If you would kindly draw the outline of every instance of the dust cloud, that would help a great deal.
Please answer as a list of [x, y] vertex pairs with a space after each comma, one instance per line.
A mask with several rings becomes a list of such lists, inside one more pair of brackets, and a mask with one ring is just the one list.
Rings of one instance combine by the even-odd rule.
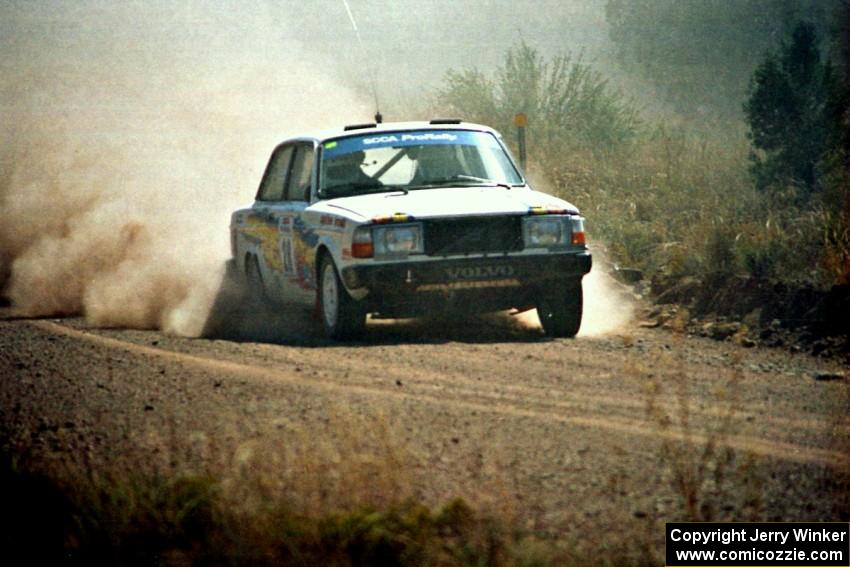
[[636, 307], [634, 296], [621, 284], [612, 278], [604, 268], [606, 264], [598, 254], [594, 254], [594, 267], [588, 275], [583, 279], [584, 303], [583, 318], [579, 336], [598, 336], [622, 332], [634, 318]]
[[[594, 250], [594, 266], [590, 273], [583, 278], [583, 316], [578, 336], [583, 337], [604, 336], [626, 331], [634, 319], [637, 308], [635, 296], [624, 286], [611, 277], [604, 267], [605, 263]], [[526, 328], [542, 329], [536, 310], [530, 310], [516, 316], [522, 326]]]
[[[603, 336], [625, 331], [634, 319], [637, 308], [636, 298], [632, 291], [612, 277], [609, 270], [610, 263], [605, 252], [606, 246], [594, 247], [591, 235], [590, 246], [593, 257], [593, 268], [583, 279], [583, 316], [578, 336]], [[527, 174], [530, 182], [536, 190], [555, 195], [561, 193], [535, 162], [530, 162]], [[542, 328], [535, 310], [518, 315], [521, 324], [527, 327]], [[560, 195], [570, 201], [570, 195]], [[587, 223], [593, 223], [591, 218]]]
[[16, 311], [29, 316], [82, 313], [93, 325], [160, 328], [178, 334], [199, 335], [222, 279], [224, 262], [230, 256], [228, 226], [230, 211], [251, 201], [271, 147], [288, 135], [307, 128], [332, 126], [369, 117], [371, 109], [325, 70], [330, 66], [287, 36], [286, 27], [265, 3], [240, 3], [238, 13], [202, 1], [174, 5], [163, 2], [123, 4], [90, 1], [74, 3], [5, 3], [0, 10], [0, 47], [7, 56], [0, 64], [0, 143], [0, 293], [10, 299]]
[[[222, 282], [224, 261], [229, 257], [229, 212], [251, 201], [270, 149], [285, 136], [307, 129], [366, 121], [372, 115], [371, 94], [362, 89], [368, 70], [354, 60], [344, 12], [330, 14], [333, 3], [324, 2], [328, 21], [306, 3], [241, 2], [234, 11], [222, 4], [198, 0], [178, 4], [157, 0], [141, 3], [83, 2], [6, 2], [0, 5], [0, 153], [0, 291], [22, 315], [39, 316], [82, 313], [94, 325], [157, 328], [184, 335], [199, 335]], [[470, 51], [451, 44], [428, 60], [403, 60], [425, 52], [418, 45], [398, 61], [391, 61], [392, 27], [401, 15], [380, 4], [354, 6], [365, 22], [367, 51], [377, 56], [372, 65], [410, 73], [408, 89], [426, 81], [412, 70], [428, 67], [431, 80], [463, 62], [455, 58]], [[628, 317], [621, 301], [613, 301], [612, 287], [595, 269], [586, 280], [584, 335], [606, 332]], [[598, 17], [600, 3], [589, 9], [579, 3], [563, 8], [561, 16], [588, 22]], [[506, 17], [495, 22], [513, 35], [516, 18]], [[500, 40], [486, 51], [497, 59], [508, 45]], [[482, 10], [480, 17], [491, 22], [492, 13]], [[433, 18], [443, 12], [435, 6]]]

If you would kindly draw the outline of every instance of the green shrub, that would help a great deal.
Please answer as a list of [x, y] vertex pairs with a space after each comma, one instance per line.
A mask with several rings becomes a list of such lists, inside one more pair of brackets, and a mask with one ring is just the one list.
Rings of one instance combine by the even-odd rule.
[[529, 117], [528, 140], [529, 149], [555, 158], [559, 153], [582, 149], [594, 152], [607, 152], [622, 147], [633, 139], [638, 126], [637, 113], [634, 107], [608, 85], [606, 80], [579, 56], [568, 54], [555, 56], [549, 62], [535, 49], [522, 42], [507, 50], [503, 64], [490, 79], [476, 68], [447, 72], [444, 86], [438, 91], [438, 101], [445, 112], [462, 116], [466, 119], [489, 124], [506, 133], [513, 130], [513, 116], [524, 111]]

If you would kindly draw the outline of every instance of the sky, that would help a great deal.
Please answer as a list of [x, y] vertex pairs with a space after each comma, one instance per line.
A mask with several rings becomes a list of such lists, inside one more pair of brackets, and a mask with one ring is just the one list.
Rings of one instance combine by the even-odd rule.
[[[371, 76], [376, 76], [379, 95], [398, 114], [410, 112], [439, 82], [448, 69], [475, 66], [488, 70], [500, 61], [506, 49], [521, 39], [545, 51], [582, 50], [592, 58], [605, 54], [607, 37], [602, 0], [514, 2], [499, 0], [374, 1], [348, 0], [363, 40], [364, 50], [359, 46], [342, 0], [263, 2], [125, 2], [82, 0], [73, 2], [9, 1], [0, 4], [0, 48], [4, 54], [0, 68], [9, 80], [2, 81], [2, 103], [7, 107], [71, 108], [95, 97], [116, 112], [143, 113], [173, 99], [175, 94], [196, 90], [200, 107], [221, 91], [243, 88], [272, 88], [290, 78], [285, 88], [313, 94], [309, 104], [322, 105], [324, 98], [312, 88], [310, 79], [290, 70], [308, 61], [319, 75], [329, 76], [371, 99]], [[251, 77], [256, 58], [270, 64], [276, 77]], [[60, 85], [75, 84], [71, 94]]]

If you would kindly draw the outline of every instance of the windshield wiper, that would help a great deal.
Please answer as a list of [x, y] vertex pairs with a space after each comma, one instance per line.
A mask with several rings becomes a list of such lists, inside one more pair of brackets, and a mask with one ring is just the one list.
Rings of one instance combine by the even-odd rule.
[[414, 188], [427, 188], [436, 187], [444, 185], [456, 185], [461, 184], [464, 186], [496, 186], [505, 188], [509, 190], [516, 185], [512, 185], [505, 182], [501, 182], [479, 177], [469, 175], [460, 174], [452, 176], [429, 180], [426, 182], [418, 185]]
[[405, 186], [384, 184], [376, 181], [377, 182], [357, 182], [340, 184], [323, 188], [320, 192], [320, 197], [325, 198], [332, 198], [384, 192], [401, 191], [405, 194], [409, 192]]

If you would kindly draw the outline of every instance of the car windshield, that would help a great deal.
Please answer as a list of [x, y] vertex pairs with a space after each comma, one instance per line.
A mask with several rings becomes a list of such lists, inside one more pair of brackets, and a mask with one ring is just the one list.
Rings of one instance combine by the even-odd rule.
[[422, 130], [412, 131], [374, 133], [329, 140], [323, 143], [320, 177], [320, 196], [327, 198], [356, 195], [364, 193], [454, 186], [514, 186], [522, 184], [523, 180], [502, 145], [492, 133], [458, 130]]

